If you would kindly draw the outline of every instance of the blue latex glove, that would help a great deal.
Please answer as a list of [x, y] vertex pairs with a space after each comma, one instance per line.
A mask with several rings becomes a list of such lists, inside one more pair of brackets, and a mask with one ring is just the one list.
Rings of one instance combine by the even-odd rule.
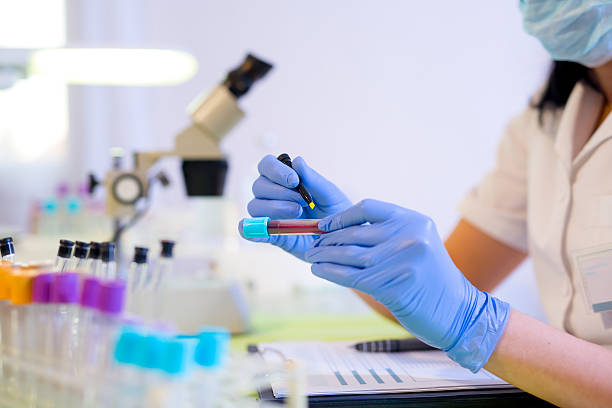
[[373, 200], [364, 200], [351, 208], [321, 221], [318, 228], [330, 233], [321, 236], [306, 254], [306, 259], [312, 263], [312, 274], [328, 280], [369, 294], [389, 309], [401, 324], [418, 338], [431, 345], [447, 352], [450, 358], [474, 372], [478, 371], [488, 360], [505, 327], [509, 312], [508, 304], [474, 287], [455, 266], [445, 248], [431, 219], [419, 213], [391, 204]]
[[[254, 217], [262, 217], [266, 216], [272, 219], [293, 219], [297, 218], [318, 219], [334, 214], [350, 207], [351, 203], [343, 193], [332, 183], [308, 166], [300, 156], [292, 161], [293, 169], [278, 161], [274, 155], [267, 155], [258, 164], [259, 177], [254, 182], [252, 190], [255, 197], [248, 205], [248, 213]], [[311, 247], [316, 237], [310, 236], [301, 236], [278, 235], [267, 238], [249, 239], [256, 242], [266, 242], [276, 245], [304, 261], [304, 252]], [[301, 196], [295, 189], [300, 180], [316, 204], [315, 208], [311, 210]], [[239, 231], [242, 236], [242, 222], [239, 223]]]

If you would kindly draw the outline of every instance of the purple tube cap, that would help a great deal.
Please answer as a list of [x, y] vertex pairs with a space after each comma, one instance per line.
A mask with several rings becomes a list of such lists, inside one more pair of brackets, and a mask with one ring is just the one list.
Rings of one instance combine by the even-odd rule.
[[40, 303], [51, 303], [51, 287], [55, 278], [54, 274], [50, 273], [43, 273], [38, 275], [33, 279], [32, 290], [32, 298], [33, 302]]
[[79, 273], [63, 273], [55, 274], [55, 278], [51, 285], [51, 301], [55, 303], [78, 303], [79, 299]]
[[125, 282], [117, 280], [102, 283], [101, 287], [99, 303], [99, 310], [104, 313], [114, 315], [121, 314], [123, 310], [125, 301], [125, 291], [126, 287]]
[[82, 290], [81, 294], [80, 301], [81, 306], [91, 308], [97, 308], [99, 304], [101, 289], [101, 284], [99, 280], [95, 278], [89, 277], [84, 279], [82, 285]]

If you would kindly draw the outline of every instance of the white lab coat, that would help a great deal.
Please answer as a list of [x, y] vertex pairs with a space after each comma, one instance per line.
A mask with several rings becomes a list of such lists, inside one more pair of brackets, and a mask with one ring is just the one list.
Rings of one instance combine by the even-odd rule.
[[[612, 328], [605, 329], [601, 313], [593, 313], [584, 302], [581, 274], [577, 271], [572, 259], [576, 251], [601, 245], [612, 244], [612, 114], [593, 132], [601, 115], [604, 99], [602, 95], [585, 84], [579, 83], [574, 88], [564, 109], [549, 113], [544, 118], [544, 127], [539, 124], [537, 110], [530, 107], [510, 122], [499, 146], [496, 166], [463, 200], [459, 208], [463, 217], [483, 231], [508, 245], [528, 253], [532, 260], [539, 288], [540, 297], [550, 324], [586, 340], [603, 345], [612, 346]], [[608, 319], [612, 312], [606, 312]]]

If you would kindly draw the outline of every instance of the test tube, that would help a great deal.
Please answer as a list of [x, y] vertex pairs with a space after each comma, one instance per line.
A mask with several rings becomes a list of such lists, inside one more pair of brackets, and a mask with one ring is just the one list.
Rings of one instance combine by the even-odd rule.
[[153, 296], [153, 316], [156, 320], [160, 318], [165, 294], [165, 281], [168, 276], [172, 276], [173, 262], [173, 251], [175, 243], [174, 241], [166, 240], [162, 240], [161, 243], [162, 247], [160, 257], [157, 262], [153, 276], [152, 288], [153, 292], [150, 296]]
[[33, 320], [34, 324], [38, 331], [38, 335], [36, 335], [36, 343], [34, 349], [35, 358], [42, 361], [45, 364], [49, 364], [53, 355], [52, 340], [53, 330], [51, 308], [51, 287], [55, 278], [55, 274], [51, 273], [42, 273], [35, 276], [32, 285], [32, 299], [33, 303], [31, 307], [34, 311], [35, 317]]
[[75, 244], [73, 258], [74, 256], [75, 266], [74, 270], [77, 272], [83, 273], [87, 270], [87, 261], [88, 249], [90, 244], [85, 242], [80, 241], [76, 241]]
[[101, 244], [100, 252], [101, 258], [100, 272], [99, 274], [102, 280], [112, 280], [116, 278], [115, 248], [115, 242], [105, 242]]
[[90, 275], [94, 277], [97, 277], [99, 273], [100, 262], [100, 258], [101, 244], [98, 242], [94, 242], [90, 242], [90, 246], [87, 260], [88, 262], [87, 268]]
[[198, 368], [195, 373], [195, 378], [192, 384], [191, 394], [196, 406], [214, 406], [218, 399], [221, 384], [219, 382], [219, 371], [226, 365], [229, 352], [230, 335], [228, 329], [217, 327], [209, 327], [197, 334], [197, 344], [194, 351], [194, 360]]
[[[44, 366], [51, 366], [54, 352], [53, 347], [53, 318], [51, 302], [51, 286], [55, 278], [55, 273], [41, 273], [34, 278], [32, 286], [32, 298], [33, 302], [31, 307], [34, 311], [34, 318], [31, 323], [36, 327], [36, 331], [33, 357], [35, 363]], [[43, 376], [39, 376], [36, 386], [37, 393], [37, 399], [41, 401], [50, 401], [52, 397], [52, 391], [50, 387], [50, 382]]]
[[107, 369], [112, 361], [111, 359], [114, 343], [118, 328], [122, 325], [121, 315], [124, 310], [126, 286], [125, 282], [118, 280], [103, 282], [101, 285], [99, 298], [98, 313], [94, 319], [96, 325], [98, 334], [94, 340], [96, 343], [96, 365], [98, 370], [102, 370]]
[[56, 312], [54, 315], [54, 348], [57, 359], [67, 367], [74, 361], [74, 349], [76, 341], [75, 337], [76, 329], [75, 325], [78, 323], [79, 306], [78, 308], [80, 283], [78, 273], [67, 272], [55, 276], [55, 278], [51, 285], [51, 300], [56, 306]]
[[2, 257], [1, 260], [13, 263], [15, 262], [15, 253], [13, 239], [12, 237], [7, 237], [0, 240], [0, 253]]
[[318, 225], [321, 220], [317, 219], [298, 219], [272, 220], [268, 217], [256, 217], [254, 218], [245, 218], [242, 222], [242, 227], [243, 235], [247, 238], [266, 238], [272, 235], [320, 235], [325, 233], [319, 229]]
[[99, 304], [101, 287], [101, 283], [97, 278], [89, 277], [82, 281], [82, 289], [80, 298], [79, 325], [78, 343], [79, 351], [79, 355], [77, 356], [79, 370], [86, 371], [91, 368], [95, 362], [95, 351], [93, 347], [95, 344], [95, 334], [92, 328]]
[[72, 249], [74, 245], [73, 241], [62, 239], [60, 241], [60, 245], [58, 249], [55, 265], [55, 271], [60, 273], [68, 270], [70, 266], [71, 262]]
[[5, 318], [4, 311], [9, 307], [10, 291], [10, 280], [9, 280], [12, 269], [12, 266], [9, 262], [3, 261], [0, 264], [0, 355], [4, 350], [8, 328], [8, 318]]
[[174, 241], [166, 240], [161, 241], [162, 249], [161, 247], [160, 257], [157, 262], [154, 275], [153, 276], [154, 280], [153, 285], [154, 289], [157, 290], [162, 286], [164, 281], [169, 274], [170, 276], [172, 272], [173, 258], [173, 250], [175, 243]]
[[[10, 288], [10, 275], [12, 271], [12, 264], [3, 260], [0, 264], [0, 356], [4, 355], [7, 353], [10, 343], [11, 319]], [[8, 385], [5, 380], [9, 373], [11, 368], [5, 367], [5, 363], [0, 361], [1, 365], [0, 374], [2, 381], [0, 381], [0, 397], [5, 394], [8, 387]]]
[[141, 280], [145, 279], [147, 272], [148, 267], [147, 260], [148, 248], [144, 247], [135, 247], [134, 257], [132, 262], [129, 268], [128, 276], [128, 280], [130, 283], [130, 292], [133, 293], [138, 289], [139, 285], [141, 285]]
[[[18, 361], [24, 361], [32, 356], [29, 354], [33, 349], [34, 341], [36, 334], [36, 327], [30, 323], [34, 318], [33, 314], [34, 310], [31, 308], [32, 294], [32, 287], [34, 275], [25, 270], [19, 270], [12, 274], [10, 278], [10, 295], [12, 306], [10, 345], [9, 354]], [[12, 374], [8, 380], [9, 388], [9, 395], [13, 395], [14, 399], [19, 400], [27, 405], [31, 404], [34, 399], [34, 377], [29, 374], [23, 367], [16, 366]]]

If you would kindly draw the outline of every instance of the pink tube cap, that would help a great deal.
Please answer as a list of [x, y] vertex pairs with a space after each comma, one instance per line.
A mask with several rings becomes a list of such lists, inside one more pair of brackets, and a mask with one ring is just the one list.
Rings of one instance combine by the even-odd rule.
[[32, 298], [33, 302], [40, 303], [51, 303], [51, 287], [55, 277], [55, 275], [51, 273], [43, 273], [38, 275], [33, 279], [32, 288]]
[[104, 313], [114, 315], [121, 314], [123, 310], [125, 301], [125, 291], [126, 287], [125, 282], [116, 280], [102, 283], [101, 287], [99, 303], [99, 310]]
[[93, 277], [89, 277], [83, 280], [81, 296], [80, 297], [80, 305], [84, 307], [93, 308], [97, 308], [99, 304], [101, 289], [101, 284], [99, 280]]
[[78, 303], [79, 299], [79, 274], [70, 272], [71, 273], [63, 273], [55, 274], [55, 278], [51, 285], [51, 301], [55, 303], [68, 303], [66, 304]]

